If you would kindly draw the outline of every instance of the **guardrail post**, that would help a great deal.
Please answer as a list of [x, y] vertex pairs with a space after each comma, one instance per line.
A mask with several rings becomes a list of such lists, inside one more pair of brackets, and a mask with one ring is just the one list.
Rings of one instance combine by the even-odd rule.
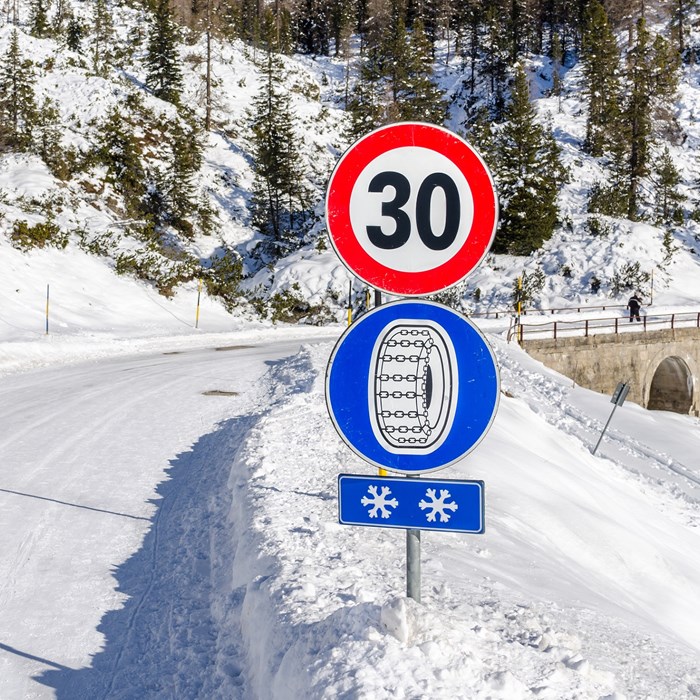
[[696, 323], [696, 327], [700, 328], [700, 313], [698, 313], [697, 316]]
[[615, 334], [618, 334], [618, 324], [619, 320], [616, 316], [615, 321]]
[[675, 326], [675, 314], [672, 314], [671, 317], [671, 329], [673, 330]]
[[557, 338], [557, 322], [554, 322], [553, 327], [553, 339], [556, 340]]
[[646, 333], [647, 327], [647, 316], [644, 316], [643, 319], [643, 328]]
[[589, 322], [587, 318], [585, 321], [585, 337], [588, 337], [589, 331]]

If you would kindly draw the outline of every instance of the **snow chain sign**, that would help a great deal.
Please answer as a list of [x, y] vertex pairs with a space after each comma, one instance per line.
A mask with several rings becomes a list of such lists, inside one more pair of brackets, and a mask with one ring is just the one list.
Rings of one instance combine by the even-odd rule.
[[[441, 304], [406, 299], [374, 308], [347, 329], [332, 352], [326, 375], [326, 399], [330, 417], [344, 442], [368, 463], [404, 477], [341, 475], [339, 479], [339, 521], [344, 524], [407, 528], [407, 594], [420, 601], [420, 529], [476, 533], [484, 532], [484, 486], [482, 481], [408, 479], [446, 467], [466, 456], [483, 439], [495, 416], [500, 389], [494, 354], [479, 330], [466, 318]], [[402, 297], [418, 297], [436, 293], [460, 282], [481, 263], [492, 243], [498, 219], [498, 206], [493, 181], [482, 159], [467, 142], [441, 127], [420, 123], [398, 123], [372, 131], [352, 145], [339, 161], [329, 180], [326, 203], [326, 219], [331, 243], [345, 266], [371, 287]]]
[[498, 372], [491, 348], [479, 331], [469, 320], [445, 306], [425, 301], [405, 300], [379, 306], [363, 316], [344, 332], [331, 355], [326, 376], [326, 395], [330, 416], [341, 437], [354, 451], [369, 463], [398, 473], [419, 474], [443, 468], [462, 458], [475, 447], [488, 430], [495, 415], [499, 394]]
[[373, 287], [400, 296], [423, 296], [445, 289], [459, 282], [476, 268], [488, 251], [494, 236], [498, 217], [498, 206], [491, 175], [480, 157], [467, 142], [443, 128], [423, 123], [399, 123], [375, 130], [359, 140], [341, 157], [329, 181], [326, 204], [327, 225], [332, 245], [343, 263], [357, 276]]

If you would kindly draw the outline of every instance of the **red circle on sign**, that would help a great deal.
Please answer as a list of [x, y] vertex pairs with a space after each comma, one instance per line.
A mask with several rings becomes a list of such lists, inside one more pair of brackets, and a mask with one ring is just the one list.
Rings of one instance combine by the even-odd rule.
[[[459, 282], [475, 269], [488, 252], [494, 237], [498, 216], [498, 207], [493, 181], [484, 162], [468, 143], [451, 132], [435, 125], [420, 123], [399, 123], [380, 128], [361, 138], [343, 155], [332, 173], [327, 190], [326, 209], [327, 225], [332, 245], [344, 264], [357, 276], [370, 285], [388, 293], [405, 296], [421, 296], [438, 292]], [[350, 202], [354, 187], [363, 170], [378, 157], [392, 150], [406, 147], [421, 147], [438, 153], [450, 160], [463, 175], [470, 189], [473, 201], [473, 218], [465, 242], [447, 261], [432, 268], [416, 272], [396, 269], [377, 260], [360, 244], [351, 222]]]

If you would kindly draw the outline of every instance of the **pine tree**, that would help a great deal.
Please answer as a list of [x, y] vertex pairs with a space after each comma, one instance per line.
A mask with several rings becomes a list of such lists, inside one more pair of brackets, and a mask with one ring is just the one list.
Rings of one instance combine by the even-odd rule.
[[61, 129], [60, 116], [55, 102], [46, 97], [38, 111], [33, 136], [33, 150], [49, 167], [54, 174], [58, 173], [64, 164], [63, 153], [61, 146]]
[[505, 91], [507, 79], [508, 51], [508, 33], [504, 25], [503, 16], [495, 3], [486, 9], [486, 13], [484, 19], [486, 27], [486, 35], [483, 43], [483, 74], [489, 81], [491, 111], [494, 118], [499, 121], [502, 117], [505, 106]]
[[70, 9], [69, 0], [54, 0], [54, 15], [51, 30], [54, 35], [60, 35], [62, 31], [67, 18], [73, 14]]
[[203, 157], [203, 146], [201, 138], [201, 133], [192, 114], [185, 114], [182, 118], [178, 117], [169, 126], [169, 139], [172, 156], [167, 178], [168, 200], [171, 212], [171, 222], [175, 228], [188, 235], [192, 235], [192, 225], [189, 219], [196, 210], [196, 194], [193, 178], [201, 168]]
[[145, 60], [147, 73], [146, 83], [155, 96], [178, 105], [182, 88], [182, 77], [178, 53], [178, 31], [173, 19], [169, 0], [154, 0], [154, 8], [148, 42], [147, 55]]
[[97, 156], [100, 162], [107, 167], [107, 179], [124, 198], [126, 209], [129, 216], [139, 216], [143, 210], [143, 203], [146, 192], [146, 178], [141, 160], [141, 150], [133, 132], [133, 126], [123, 119], [118, 110], [114, 107], [108, 114], [105, 121], [100, 128]]
[[255, 180], [253, 197], [254, 223], [269, 240], [265, 252], [273, 258], [277, 258], [293, 249], [298, 238], [298, 220], [303, 214], [305, 194], [303, 186], [303, 175], [294, 127], [290, 97], [284, 86], [284, 73], [281, 61], [273, 52], [267, 50], [265, 64], [262, 69], [262, 86], [253, 103], [252, 126], [254, 145]]
[[32, 62], [21, 55], [17, 30], [13, 30], [8, 49], [0, 64], [0, 146], [21, 151], [27, 150], [31, 146], [33, 129], [36, 119], [36, 108], [34, 92], [34, 75]]
[[95, 0], [93, 12], [93, 20], [91, 46], [93, 69], [98, 76], [106, 77], [113, 58], [113, 54], [111, 46], [114, 30], [111, 14], [107, 5], [106, 0]]
[[491, 154], [492, 166], [497, 181], [502, 208], [501, 220], [494, 244], [493, 252], [525, 255], [540, 247], [552, 234], [557, 221], [558, 211], [556, 201], [558, 191], [566, 175], [559, 158], [559, 149], [549, 129], [545, 129], [537, 122], [535, 110], [529, 99], [529, 85], [523, 68], [518, 64], [510, 102], [505, 111], [505, 121], [494, 137], [494, 149]]
[[31, 35], [39, 38], [46, 37], [49, 33], [50, 26], [48, 19], [48, 4], [47, 0], [31, 0], [30, 5], [30, 11], [29, 30]]
[[652, 41], [643, 18], [637, 22], [634, 42], [627, 55], [626, 90], [623, 100], [621, 115], [611, 146], [613, 182], [608, 193], [619, 192], [612, 200], [617, 214], [624, 215], [633, 220], [638, 218], [642, 204], [640, 197], [643, 181], [650, 173], [650, 156], [655, 134], [665, 129], [672, 134], [677, 127], [671, 109], [671, 105], [678, 83], [679, 56], [666, 40], [658, 36]]
[[636, 42], [628, 54], [628, 68], [627, 75], [630, 86], [628, 98], [623, 113], [623, 118], [629, 129], [629, 153], [627, 161], [628, 180], [627, 185], [628, 219], [637, 220], [639, 205], [638, 197], [641, 181], [649, 172], [649, 159], [652, 131], [652, 122], [651, 101], [653, 86], [653, 80], [650, 39], [644, 19], [639, 19], [637, 23]]
[[383, 39], [379, 44], [379, 63], [391, 89], [393, 102], [398, 103], [399, 93], [406, 80], [407, 63], [409, 58], [408, 49], [408, 38], [405, 20], [405, 11], [404, 0], [391, 0], [389, 21]]
[[315, 55], [328, 55], [330, 46], [330, 38], [332, 7], [333, 3], [328, 0], [300, 0], [296, 11], [297, 41], [302, 52]]
[[349, 40], [353, 30], [354, 20], [354, 4], [352, 0], [339, 0], [331, 4], [331, 35], [333, 39], [335, 56], [347, 55]]
[[348, 140], [353, 141], [386, 123], [386, 111], [384, 101], [384, 92], [382, 72], [379, 62], [379, 52], [375, 49], [366, 53], [361, 59], [359, 77], [354, 86], [351, 97], [347, 106], [347, 110], [350, 115], [350, 123], [348, 131]]
[[655, 212], [658, 223], [669, 224], [682, 222], [682, 214], [680, 205], [685, 198], [678, 190], [678, 186], [681, 182], [681, 176], [673, 161], [669, 149], [665, 147], [655, 166], [655, 176], [654, 180], [656, 200], [655, 207]]
[[459, 3], [455, 8], [454, 20], [456, 27], [456, 40], [455, 51], [461, 56], [463, 69], [467, 70], [468, 75], [469, 101], [473, 101], [475, 97], [477, 70], [477, 63], [480, 56], [480, 32], [483, 21], [484, 8], [479, 0], [470, 0], [469, 2]]
[[681, 64], [680, 55], [670, 42], [660, 35], [656, 35], [652, 45], [652, 75], [651, 80], [653, 88], [651, 98], [654, 105], [657, 109], [660, 104], [672, 101], [677, 91], [679, 82], [679, 69]]
[[554, 32], [552, 37], [551, 48], [552, 74], [552, 95], [558, 98], [558, 112], [561, 112], [561, 105], [562, 83], [561, 73], [563, 58], [563, 49], [560, 36], [558, 32]]
[[70, 50], [81, 54], [82, 46], [82, 41], [85, 36], [85, 31], [83, 26], [79, 20], [73, 16], [71, 16], [66, 27], [66, 47]]
[[262, 10], [262, 4], [260, 0], [240, 0], [237, 22], [238, 22], [239, 34], [241, 39], [257, 47], [258, 43], [260, 22]]
[[673, 0], [671, 12], [672, 20], [671, 25], [674, 44], [679, 56], [684, 57], [687, 48], [686, 41], [686, 35], [690, 27], [692, 13], [696, 10], [697, 0]]
[[400, 119], [404, 121], [423, 121], [441, 125], [444, 121], [446, 109], [443, 99], [443, 94], [433, 81], [433, 71], [432, 48], [423, 31], [422, 20], [418, 19], [414, 23], [409, 42], [404, 73], [399, 89], [397, 98], [398, 114]]
[[620, 95], [619, 54], [616, 42], [604, 8], [599, 1], [595, 0], [587, 7], [582, 41], [581, 54], [585, 84], [584, 90], [588, 100], [588, 114], [585, 147], [592, 156], [599, 157], [610, 148], [614, 131], [619, 127], [620, 111]]

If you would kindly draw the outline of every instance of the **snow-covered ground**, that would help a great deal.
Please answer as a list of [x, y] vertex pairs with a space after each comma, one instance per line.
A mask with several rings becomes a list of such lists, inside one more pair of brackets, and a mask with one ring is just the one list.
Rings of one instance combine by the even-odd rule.
[[[193, 329], [197, 289], [185, 289], [168, 301], [138, 283], [114, 276], [107, 265], [71, 248], [2, 257], [32, 291], [33, 304], [22, 306], [4, 275], [0, 332], [0, 468], [0, 569], [0, 697], [5, 698], [402, 698], [691, 698], [700, 696], [700, 573], [700, 421], [693, 417], [647, 411], [628, 402], [618, 411], [596, 457], [589, 454], [610, 411], [609, 398], [575, 386], [504, 340], [509, 319], [482, 321], [500, 365], [503, 395], [492, 431], [469, 457], [434, 477], [482, 479], [486, 486], [486, 532], [482, 535], [423, 533], [423, 604], [405, 598], [404, 534], [398, 530], [341, 526], [337, 521], [337, 474], [373, 472], [336, 436], [323, 399], [325, 365], [342, 325], [323, 328], [280, 326], [231, 317], [209, 304], [202, 306], [199, 329]], [[44, 281], [51, 278], [50, 334], [44, 334]]]

